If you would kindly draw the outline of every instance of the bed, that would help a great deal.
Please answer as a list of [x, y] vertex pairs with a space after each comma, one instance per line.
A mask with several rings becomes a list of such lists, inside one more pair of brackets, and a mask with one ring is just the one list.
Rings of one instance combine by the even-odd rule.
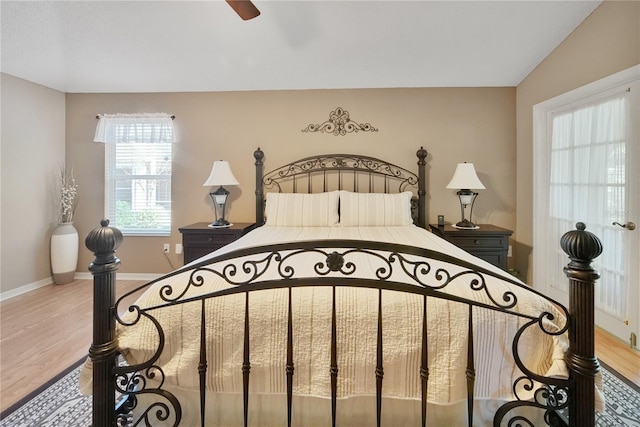
[[87, 247], [97, 255], [89, 270], [94, 274], [94, 340], [90, 349], [94, 426], [121, 425], [253, 426], [290, 425], [406, 426], [523, 425], [593, 425], [598, 364], [593, 352], [593, 284], [598, 275], [588, 264], [602, 249], [598, 240], [581, 225], [564, 235], [562, 245], [572, 260], [565, 270], [570, 279], [571, 301], [569, 309], [545, 297], [502, 270], [476, 258], [426, 231], [426, 149], [417, 151], [418, 174], [374, 157], [338, 154], [308, 157], [263, 173], [264, 153], [259, 148], [254, 154], [256, 170], [256, 223], [260, 226], [233, 243], [139, 288], [145, 292], [121, 317], [119, 304], [127, 295], [115, 300], [115, 278], [119, 260], [114, 256], [123, 236], [105, 220], [86, 238]]

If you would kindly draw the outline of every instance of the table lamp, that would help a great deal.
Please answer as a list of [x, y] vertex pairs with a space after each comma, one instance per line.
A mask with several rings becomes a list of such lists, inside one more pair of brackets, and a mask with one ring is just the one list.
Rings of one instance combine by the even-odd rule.
[[[474, 203], [478, 193], [471, 190], [476, 189], [485, 189], [484, 185], [482, 184], [477, 175], [473, 164], [464, 162], [458, 164], [451, 180], [446, 187], [448, 189], [460, 189], [457, 193], [460, 201], [461, 211], [461, 221], [452, 226], [461, 229], [477, 229], [480, 228], [471, 221]], [[469, 214], [469, 219], [465, 219], [465, 210], [468, 205], [470, 207]]]
[[209, 193], [214, 205], [216, 218], [214, 222], [209, 225], [209, 227], [228, 227], [232, 225], [225, 218], [226, 205], [229, 191], [224, 188], [224, 186], [239, 185], [231, 170], [229, 163], [226, 161], [220, 160], [214, 162], [209, 176], [203, 185], [204, 186], [219, 186], [217, 190]]

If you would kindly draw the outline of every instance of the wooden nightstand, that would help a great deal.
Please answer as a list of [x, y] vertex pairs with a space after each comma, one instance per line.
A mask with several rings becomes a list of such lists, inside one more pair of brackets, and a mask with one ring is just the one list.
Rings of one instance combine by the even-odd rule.
[[454, 228], [450, 225], [439, 226], [434, 224], [429, 224], [430, 228], [432, 232], [477, 257], [487, 261], [505, 270], [507, 269], [507, 259], [509, 244], [509, 237], [513, 232], [510, 230], [495, 226], [486, 224], [478, 224], [480, 228], [473, 230], [467, 230]]
[[207, 227], [211, 223], [203, 222], [181, 227], [178, 229], [182, 234], [184, 263], [186, 264], [196, 259], [222, 247], [234, 241], [255, 227], [255, 223], [236, 223], [229, 227], [225, 228], [217, 228]]

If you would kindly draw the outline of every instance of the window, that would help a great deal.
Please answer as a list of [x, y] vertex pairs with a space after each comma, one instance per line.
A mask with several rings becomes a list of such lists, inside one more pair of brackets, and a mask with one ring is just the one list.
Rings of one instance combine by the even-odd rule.
[[[167, 115], [105, 115], [101, 117], [96, 139], [106, 140], [105, 155], [105, 216], [110, 219], [112, 225], [118, 228], [126, 235], [169, 235], [171, 231], [171, 206], [172, 144], [175, 140], [175, 134], [171, 118]], [[101, 124], [105, 129], [100, 130]], [[102, 136], [98, 137], [99, 131]]]

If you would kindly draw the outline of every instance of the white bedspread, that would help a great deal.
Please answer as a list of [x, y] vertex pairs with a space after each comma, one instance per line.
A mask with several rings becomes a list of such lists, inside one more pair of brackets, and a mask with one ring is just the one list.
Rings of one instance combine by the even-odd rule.
[[[375, 394], [375, 359], [378, 295], [375, 289], [338, 288], [337, 293], [338, 377], [338, 397]], [[422, 297], [398, 292], [383, 291], [384, 396], [414, 400], [420, 398], [420, 375]], [[294, 393], [329, 397], [331, 287], [293, 289], [294, 353]], [[466, 375], [468, 306], [428, 297], [429, 380], [428, 399], [436, 404], [451, 404], [466, 399]], [[250, 391], [264, 394], [285, 393], [285, 373], [288, 290], [251, 292], [250, 298], [251, 368]], [[474, 340], [476, 371], [475, 395], [477, 399], [513, 399], [513, 381], [522, 375], [514, 363], [511, 351], [513, 336], [524, 320], [486, 309], [474, 308]], [[325, 239], [361, 239], [404, 244], [437, 250], [478, 264], [512, 279], [507, 273], [478, 259], [424, 230], [414, 226], [396, 227], [339, 227], [292, 228], [263, 226], [216, 252], [212, 256], [244, 247], [302, 240]], [[207, 302], [208, 350], [207, 389], [214, 392], [242, 392], [244, 294], [211, 299]], [[158, 363], [165, 372], [168, 385], [188, 389], [198, 387], [198, 370], [201, 302], [195, 302], [151, 312], [162, 323], [167, 339], [164, 352]], [[567, 375], [562, 358], [567, 344], [564, 336], [552, 338], [534, 327], [521, 339], [520, 354], [527, 368], [542, 374]], [[157, 335], [151, 322], [143, 320], [134, 327], [118, 327], [119, 344], [129, 364], [142, 362], [153, 354], [157, 345]], [[545, 320], [550, 330], [564, 326], [565, 319], [553, 305], [532, 293], [513, 287], [519, 302], [514, 310], [530, 313], [551, 312], [557, 325]], [[475, 300], [488, 301], [484, 293], [471, 291], [468, 284], [452, 284], [447, 291]], [[162, 304], [157, 291], [164, 283], [157, 283], [136, 302], [143, 307]], [[190, 289], [189, 296], [228, 287], [222, 279], [210, 280], [202, 287]], [[494, 296], [500, 298], [503, 291], [512, 286], [491, 278]], [[169, 281], [176, 291], [183, 288], [186, 278], [178, 276]], [[304, 261], [298, 261], [295, 268], [303, 268]]]

